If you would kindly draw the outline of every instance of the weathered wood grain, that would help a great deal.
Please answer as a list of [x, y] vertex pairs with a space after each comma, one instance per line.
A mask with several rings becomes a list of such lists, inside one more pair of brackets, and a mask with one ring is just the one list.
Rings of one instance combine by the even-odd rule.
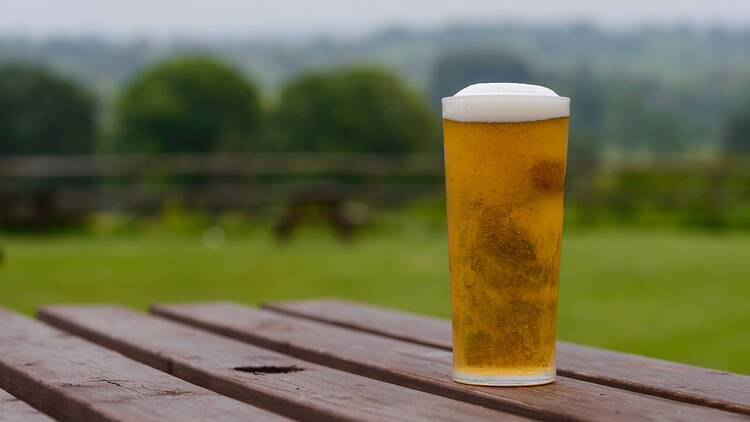
[[[558, 341], [557, 358], [558, 374], [570, 377], [652, 395], [743, 413], [750, 414], [750, 376], [746, 376], [640, 356]], [[292, 315], [444, 349], [451, 350], [451, 321], [339, 300], [314, 300], [308, 301], [265, 304], [265, 308]]]
[[0, 389], [0, 422], [53, 422], [53, 420], [27, 404], [6, 392]]
[[40, 309], [39, 317], [50, 324], [122, 353], [127, 356], [219, 393], [301, 420], [390, 421], [452, 421], [464, 419], [475, 421], [521, 421], [525, 418], [367, 378], [304, 361], [161, 318], [118, 307], [98, 306], [53, 306]]
[[57, 419], [76, 422], [99, 421], [216, 421], [259, 420], [278, 421], [287, 419], [215, 393], [126, 358], [119, 354], [47, 326], [40, 322], [0, 309], [0, 388]]
[[747, 420], [743, 415], [636, 393], [560, 376], [554, 384], [534, 387], [498, 388], [462, 385], [451, 381], [451, 355], [448, 351], [271, 312], [254, 309], [230, 303], [188, 305], [164, 305], [151, 307], [154, 313], [309, 361], [420, 390], [498, 409], [517, 411], [547, 419], [612, 421], [623, 420]]

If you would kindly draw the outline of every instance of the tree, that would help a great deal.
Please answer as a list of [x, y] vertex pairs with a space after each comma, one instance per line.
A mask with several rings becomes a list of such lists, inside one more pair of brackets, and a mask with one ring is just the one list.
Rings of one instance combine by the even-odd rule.
[[393, 74], [371, 69], [355, 69], [329, 73], [310, 74], [290, 83], [283, 91], [279, 108], [275, 119], [277, 128], [276, 149], [292, 151], [361, 152], [395, 153], [436, 150], [440, 144], [439, 120], [437, 114], [421, 96], [411, 91]]
[[430, 90], [432, 99], [437, 103], [444, 97], [453, 95], [461, 89], [471, 84], [485, 82], [502, 82], [533, 83], [534, 78], [532, 72], [522, 60], [511, 54], [488, 49], [459, 50], [447, 53], [438, 59], [434, 67], [431, 89]]
[[746, 101], [734, 115], [728, 120], [724, 129], [723, 142], [724, 149], [727, 153], [734, 154], [750, 154], [750, 101]]
[[0, 154], [50, 154], [91, 153], [94, 147], [95, 119], [95, 102], [90, 94], [74, 82], [43, 69], [27, 65], [9, 64], [0, 67]]
[[247, 151], [259, 145], [263, 115], [257, 90], [233, 69], [207, 58], [184, 58], [159, 64], [147, 71], [126, 88], [117, 103], [115, 149], [119, 151], [164, 153], [181, 152]]

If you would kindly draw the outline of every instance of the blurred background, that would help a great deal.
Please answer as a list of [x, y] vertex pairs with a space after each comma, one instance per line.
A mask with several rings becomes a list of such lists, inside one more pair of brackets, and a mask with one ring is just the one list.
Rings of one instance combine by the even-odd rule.
[[586, 0], [532, 0], [521, 5], [495, 1], [264, 1], [216, 0], [209, 2], [131, 0], [127, 2], [0, 0], [0, 305], [31, 313], [41, 304], [55, 302], [115, 302], [142, 308], [159, 301], [235, 300], [253, 304], [265, 300], [336, 296], [444, 317], [450, 317], [439, 99], [473, 82], [508, 81], [541, 84], [573, 99], [568, 168], [559, 315], [559, 339], [750, 374], [750, 28], [750, 2], [631, 1], [620, 5]]

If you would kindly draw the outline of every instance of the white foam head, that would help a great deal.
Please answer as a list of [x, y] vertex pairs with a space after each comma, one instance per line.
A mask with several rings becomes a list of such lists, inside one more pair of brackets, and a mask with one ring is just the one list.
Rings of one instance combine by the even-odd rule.
[[465, 122], [523, 122], [543, 120], [569, 116], [570, 98], [561, 97], [552, 90], [545, 87], [534, 85], [510, 83], [481, 83], [468, 86], [451, 97], [442, 98], [443, 119]]

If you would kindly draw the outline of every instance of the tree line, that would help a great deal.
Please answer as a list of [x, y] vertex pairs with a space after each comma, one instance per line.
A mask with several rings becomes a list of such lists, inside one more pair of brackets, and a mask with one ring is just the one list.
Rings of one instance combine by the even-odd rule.
[[208, 58], [191, 57], [169, 60], [149, 68], [126, 86], [116, 100], [110, 128], [97, 126], [95, 98], [83, 86], [43, 68], [20, 65], [6, 65], [0, 68], [0, 154], [82, 154], [99, 152], [128, 153], [225, 153], [257, 151], [402, 153], [439, 150], [439, 121], [426, 99], [407, 86], [395, 75], [378, 69], [358, 68], [305, 74], [291, 81], [283, 90], [275, 107], [264, 103], [255, 84], [227, 65]]
[[[691, 126], [684, 114], [661, 103], [658, 93], [646, 83], [624, 81], [614, 84], [584, 69], [563, 73], [541, 72], [509, 52], [465, 49], [450, 50], [436, 61], [427, 96], [414, 90], [396, 75], [381, 69], [364, 67], [315, 71], [290, 79], [273, 102], [261, 96], [257, 85], [232, 67], [208, 57], [182, 57], [155, 64], [127, 83], [115, 99], [111, 118], [101, 118], [98, 101], [85, 86], [41, 67], [24, 64], [0, 65], [0, 154], [59, 154], [109, 152], [115, 153], [242, 152], [259, 151], [404, 153], [440, 150], [439, 99], [473, 82], [505, 80], [543, 84], [573, 98], [572, 107], [570, 153], [577, 155], [594, 155], [610, 145], [628, 151], [646, 150], [657, 153], [679, 152], [689, 148]], [[722, 148], [729, 154], [750, 154], [750, 100], [729, 111], [722, 135]]]

